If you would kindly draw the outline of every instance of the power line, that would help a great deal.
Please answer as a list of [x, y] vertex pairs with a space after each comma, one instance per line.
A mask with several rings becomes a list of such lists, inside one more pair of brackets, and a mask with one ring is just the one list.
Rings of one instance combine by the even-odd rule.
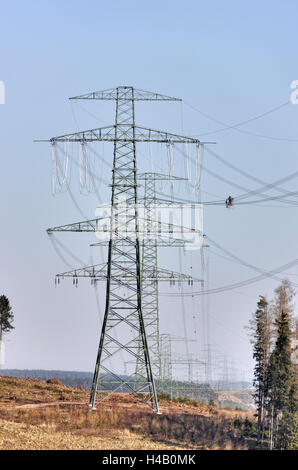
[[[237, 167], [229, 162], [219, 155], [214, 151], [208, 148], [207, 149], [208, 153], [213, 156], [227, 166], [246, 177], [254, 181], [263, 185], [263, 187], [259, 188], [257, 191], [268, 189], [275, 189], [285, 194], [288, 194], [288, 191], [284, 189], [279, 187], [279, 181], [285, 182], [298, 176], [298, 171], [291, 174], [273, 183], [266, 183], [262, 180]], [[254, 189], [253, 191], [241, 196], [238, 196], [237, 199], [248, 197], [251, 193], [255, 191]]]
[[[262, 274], [267, 275], [269, 271], [264, 270], [253, 265], [249, 263], [248, 263], [239, 257], [235, 255], [228, 250], [224, 248], [219, 244], [206, 235], [205, 237], [210, 243], [221, 251], [226, 254], [235, 261], [242, 265]], [[272, 275], [271, 277], [279, 281], [281, 281], [282, 280], [278, 277]]]
[[[288, 192], [285, 190], [280, 188], [280, 190], [284, 192], [284, 195], [278, 196], [269, 196], [265, 195], [262, 191], [270, 189], [275, 189], [275, 187], [298, 176], [298, 171], [295, 172], [272, 183], [265, 184], [264, 186], [258, 189], [251, 190], [228, 179], [207, 168], [206, 166], [201, 165], [201, 169], [205, 171], [208, 174], [219, 180], [245, 192], [243, 195], [235, 196], [234, 200], [240, 200], [252, 195], [267, 196], [262, 199], [249, 201], [241, 204], [247, 204], [256, 203], [273, 200], [280, 200], [285, 203], [293, 205], [296, 205], [297, 202], [290, 200], [284, 200], [285, 196], [290, 196], [297, 195], [297, 192]], [[209, 205], [214, 205], [223, 204], [225, 201], [206, 201], [202, 204]], [[179, 148], [175, 147], [184, 157], [186, 157], [185, 152]], [[207, 151], [214, 155], [219, 156], [214, 152], [207, 148]], [[194, 187], [193, 183], [187, 182], [190, 186]], [[191, 157], [189, 160], [194, 164], [194, 161]], [[197, 201], [190, 201], [186, 201], [195, 203]]]
[[[294, 196], [298, 194], [298, 192], [288, 192], [284, 189], [277, 186], [298, 176], [298, 171], [290, 174], [272, 183], [265, 184], [262, 180], [251, 175], [231, 164], [216, 153], [208, 148], [205, 149], [213, 156], [238, 172], [258, 182], [264, 183], [263, 187], [253, 190], [251, 190], [228, 179], [207, 168], [206, 166], [201, 165], [201, 169], [213, 177], [236, 188], [246, 192], [234, 198], [235, 201], [240, 201], [250, 196], [257, 195], [264, 196], [263, 190], [275, 189], [285, 193], [281, 196], [269, 196], [258, 200], [254, 200], [246, 202], [238, 202], [238, 204], [252, 204], [278, 200], [284, 203], [293, 206], [297, 206], [298, 202], [283, 199], [287, 196]], [[109, 168], [113, 167], [97, 152], [89, 145], [87, 146], [95, 156], [104, 164]], [[222, 205], [226, 203], [222, 200], [216, 200], [214, 201], [203, 201], [200, 203], [207, 205]], [[95, 179], [100, 182], [106, 184], [106, 181], [96, 175], [90, 170], [88, 171], [94, 182]], [[183, 202], [196, 203], [199, 202], [188, 199], [179, 198]], [[68, 185], [67, 189], [75, 205], [77, 206], [72, 193]], [[186, 156], [185, 152], [175, 145], [175, 149], [179, 151], [185, 158]], [[94, 183], [95, 191], [100, 201], [101, 199]], [[70, 159], [78, 166], [78, 163], [69, 155]], [[169, 197], [165, 193], [157, 192], [159, 194]], [[195, 187], [191, 182], [187, 182], [191, 187]], [[64, 148], [61, 148], [61, 152], [65, 153]], [[195, 163], [193, 159], [189, 158], [192, 163]], [[58, 161], [61, 170], [61, 163]], [[81, 210], [77, 207], [80, 213]]]
[[[192, 109], [196, 111], [208, 119], [225, 126], [224, 128], [208, 132], [211, 134], [212, 132], [212, 134], [224, 131], [224, 130], [233, 129], [237, 128], [241, 126], [257, 120], [275, 112], [287, 106], [291, 103], [290, 100], [287, 101], [267, 111], [247, 119], [239, 122], [232, 125], [229, 125], [220, 120], [217, 119], [208, 114], [203, 112], [197, 108], [184, 101], [184, 103]], [[199, 135], [203, 135], [205, 134], [201, 134]]]
[[[269, 277], [273, 277], [277, 273], [282, 272], [298, 264], [298, 258], [288, 263], [280, 266], [279, 267], [258, 276], [251, 278], [235, 283], [211, 289], [208, 291], [200, 291], [189, 293], [184, 293], [183, 295], [189, 297], [194, 295], [201, 295], [204, 293], [214, 294], [223, 292], [235, 289], [239, 287], [243, 287], [250, 284], [255, 283]], [[169, 293], [161, 293], [160, 295], [164, 296], [168, 296], [175, 297], [183, 294], [179, 293], [173, 293], [167, 292]]]
[[265, 112], [243, 121], [241, 121], [233, 125], [229, 125], [213, 117], [206, 113], [205, 113], [186, 102], [184, 103], [189, 107], [203, 116], [225, 127], [204, 133], [200, 133], [200, 136], [214, 134], [226, 131], [227, 130], [234, 130], [240, 133], [255, 136], [261, 138], [276, 141], [297, 143], [298, 139], [294, 139], [272, 136], [265, 135], [237, 128], [273, 113], [287, 106], [292, 102], [287, 101]]

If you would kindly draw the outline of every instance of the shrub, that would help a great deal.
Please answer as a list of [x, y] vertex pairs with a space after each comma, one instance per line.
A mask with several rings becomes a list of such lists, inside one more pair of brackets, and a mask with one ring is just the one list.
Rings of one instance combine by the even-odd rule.
[[51, 384], [58, 385], [62, 385], [61, 381], [55, 377], [51, 378], [46, 381], [46, 383]]

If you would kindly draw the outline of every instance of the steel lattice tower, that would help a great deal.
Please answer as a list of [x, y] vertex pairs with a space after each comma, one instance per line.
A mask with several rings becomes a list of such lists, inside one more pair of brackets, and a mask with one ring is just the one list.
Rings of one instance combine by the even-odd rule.
[[[126, 208], [132, 208], [135, 233], [130, 235], [130, 243], [124, 244], [121, 238], [111, 236], [108, 251], [108, 266], [106, 290], [106, 303], [104, 319], [91, 391], [90, 403], [94, 408], [99, 377], [100, 368], [108, 374], [113, 373], [104, 363], [112, 354], [123, 348], [143, 364], [143, 374], [139, 374], [134, 388], [135, 392], [150, 393], [148, 398], [153, 409], [158, 413], [158, 406], [147, 341], [142, 311], [141, 286], [141, 269], [137, 188], [137, 171], [136, 162], [134, 88], [117, 88], [113, 173], [111, 207], [111, 235], [121, 224], [122, 213], [118, 205], [121, 197], [121, 203], [125, 202]], [[122, 337], [130, 337], [129, 332], [134, 333], [134, 337], [127, 345], [118, 341], [117, 329]], [[127, 290], [125, 299], [119, 296], [119, 286]], [[141, 348], [136, 349], [136, 338], [140, 338]], [[122, 280], [128, 273], [130, 277], [129, 282]]]
[[[158, 271], [157, 254], [159, 242], [156, 234], [158, 233], [157, 204], [163, 201], [156, 198], [156, 181], [169, 181], [169, 176], [159, 173], [147, 172], [139, 175], [138, 179], [144, 181], [144, 214], [146, 237], [143, 238], [142, 247], [142, 308], [151, 359], [154, 379], [162, 383], [163, 377], [163, 372], [160, 347], [159, 313], [158, 284], [157, 280], [152, 281], [152, 272], [155, 276]], [[183, 247], [186, 243], [182, 240], [176, 239], [168, 242], [164, 241], [163, 246], [174, 247]], [[170, 180], [185, 180], [185, 178], [172, 176]], [[141, 364], [137, 361], [136, 371], [140, 370]]]
[[[135, 101], [182, 101], [174, 98], [129, 87], [119, 87], [114, 89], [78, 96], [70, 99], [112, 100], [116, 102], [116, 116], [114, 125], [51, 138], [50, 141], [53, 146], [58, 142], [78, 142], [82, 143], [98, 141], [113, 142], [114, 147], [113, 156], [112, 186], [110, 228], [110, 238], [108, 244], [108, 262], [101, 265], [89, 266], [56, 275], [58, 282], [65, 277], [72, 277], [75, 285], [80, 277], [90, 277], [91, 281], [104, 280], [106, 284], [106, 296], [105, 311], [98, 351], [90, 398], [90, 404], [93, 409], [96, 403], [97, 391], [111, 391], [134, 392], [149, 404], [154, 411], [158, 412], [158, 405], [143, 312], [144, 297], [146, 306], [147, 288], [160, 280], [191, 280], [191, 276], [173, 272], [165, 269], [147, 270], [142, 283], [141, 250], [139, 235], [138, 191], [136, 149], [136, 142], [191, 143], [198, 144], [200, 140], [135, 125]], [[73, 232], [96, 232], [101, 230], [98, 226], [100, 218], [84, 221], [48, 229], [48, 234], [54, 231]], [[140, 366], [134, 378], [121, 376], [119, 369], [119, 356], [124, 353]], [[98, 242], [104, 246], [107, 242]], [[153, 253], [156, 260], [156, 253], [153, 249]], [[193, 229], [188, 229], [191, 234]]]
[[[159, 339], [159, 316], [158, 293], [158, 280], [152, 280], [152, 276], [157, 278], [157, 240], [156, 235], [157, 231], [156, 206], [155, 179], [149, 176], [149, 174], [145, 174], [144, 210], [146, 237], [143, 238], [142, 249], [142, 309], [152, 364], [152, 372], [155, 380], [157, 379], [161, 380], [162, 374]], [[143, 367], [139, 360], [137, 360], [136, 367], [136, 377]], [[140, 341], [138, 346], [142, 346]]]

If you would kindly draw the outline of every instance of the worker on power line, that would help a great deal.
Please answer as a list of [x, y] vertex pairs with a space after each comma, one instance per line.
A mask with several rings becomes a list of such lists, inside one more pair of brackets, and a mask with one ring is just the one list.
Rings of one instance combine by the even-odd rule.
[[226, 200], [225, 202], [226, 206], [226, 208], [229, 208], [233, 206], [234, 197], [233, 199], [230, 195]]

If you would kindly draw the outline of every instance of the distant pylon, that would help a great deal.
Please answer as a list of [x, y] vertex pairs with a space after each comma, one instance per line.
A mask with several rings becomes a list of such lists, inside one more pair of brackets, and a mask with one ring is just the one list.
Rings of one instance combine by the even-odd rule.
[[[185, 178], [172, 176], [151, 172], [146, 172], [138, 176], [138, 179], [144, 181], [144, 215], [146, 236], [143, 237], [142, 246], [142, 309], [151, 360], [154, 379], [162, 383], [162, 365], [160, 347], [159, 310], [158, 287], [158, 280], [152, 282], [152, 273], [158, 273], [157, 253], [158, 247], [158, 231], [157, 206], [160, 201], [156, 196], [156, 181], [175, 181], [184, 180]], [[164, 239], [163, 247], [175, 247], [184, 246], [185, 241], [177, 239], [166, 242]], [[136, 374], [142, 368], [142, 364], [137, 360], [136, 369]]]

